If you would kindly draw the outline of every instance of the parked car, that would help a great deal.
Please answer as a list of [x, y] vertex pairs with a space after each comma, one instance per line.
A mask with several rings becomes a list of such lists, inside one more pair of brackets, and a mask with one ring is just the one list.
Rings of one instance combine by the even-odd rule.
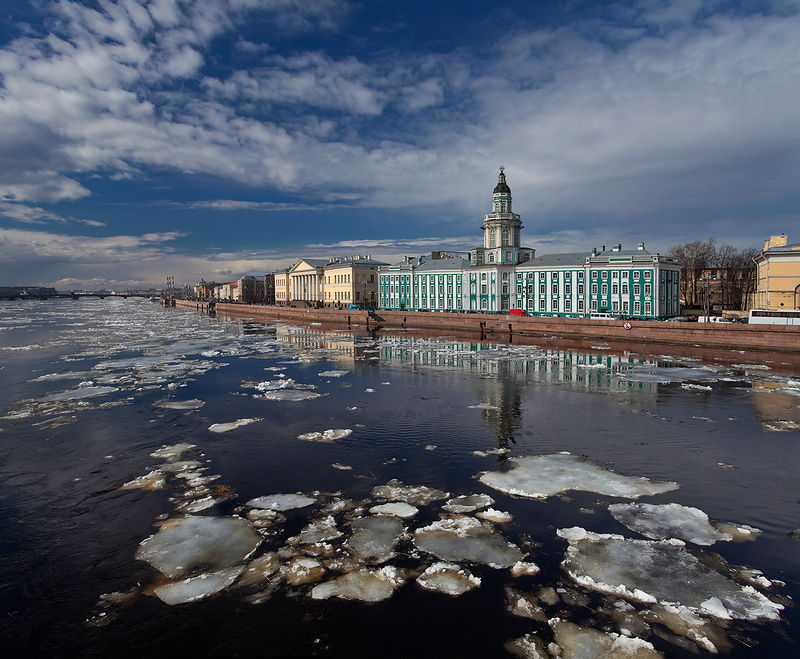
[[702, 323], [720, 324], [721, 323], [728, 323], [732, 322], [727, 319], [720, 316], [700, 316], [697, 318], [697, 322]]

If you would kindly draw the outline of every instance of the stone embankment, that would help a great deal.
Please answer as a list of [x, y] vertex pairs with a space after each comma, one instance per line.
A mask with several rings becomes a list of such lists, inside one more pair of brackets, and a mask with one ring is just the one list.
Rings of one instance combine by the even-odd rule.
[[[215, 310], [217, 314], [268, 320], [293, 320], [299, 322], [316, 322], [373, 329], [412, 328], [478, 333], [486, 338], [516, 336], [539, 336], [657, 344], [800, 353], [800, 327], [738, 324], [705, 324], [678, 322], [630, 321], [628, 330], [623, 321], [529, 317], [487, 314], [389, 311], [382, 310], [371, 312], [356, 310], [310, 309], [270, 306], [216, 303]], [[175, 307], [207, 312], [207, 304], [203, 302], [176, 300]]]

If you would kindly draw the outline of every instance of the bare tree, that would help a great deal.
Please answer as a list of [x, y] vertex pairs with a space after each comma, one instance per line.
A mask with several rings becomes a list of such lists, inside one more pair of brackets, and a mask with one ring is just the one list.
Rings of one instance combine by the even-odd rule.
[[681, 279], [681, 295], [687, 307], [694, 307], [702, 305], [702, 293], [700, 283], [703, 271], [710, 267], [716, 251], [716, 244], [713, 238], [706, 241], [695, 241], [675, 246], [670, 250], [669, 255], [679, 261], [683, 267], [683, 271]]

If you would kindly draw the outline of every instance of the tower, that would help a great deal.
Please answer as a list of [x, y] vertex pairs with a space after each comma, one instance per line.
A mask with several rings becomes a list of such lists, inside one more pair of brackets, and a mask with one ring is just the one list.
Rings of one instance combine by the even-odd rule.
[[481, 226], [483, 233], [483, 247], [471, 251], [471, 265], [486, 265], [490, 264], [505, 265], [515, 265], [533, 257], [533, 250], [520, 247], [520, 232], [523, 226], [520, 216], [512, 211], [512, 194], [507, 182], [504, 167], [500, 166], [498, 180], [492, 194], [492, 211], [485, 215]]

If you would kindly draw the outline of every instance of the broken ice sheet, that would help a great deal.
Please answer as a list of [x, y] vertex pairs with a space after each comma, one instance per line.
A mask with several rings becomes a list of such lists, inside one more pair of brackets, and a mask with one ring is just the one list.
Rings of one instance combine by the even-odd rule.
[[164, 523], [156, 534], [142, 541], [136, 555], [137, 559], [147, 562], [170, 578], [180, 578], [197, 566], [211, 567], [219, 570], [230, 567], [244, 560], [253, 553], [262, 540], [245, 519], [229, 517], [188, 516], [171, 519]]
[[262, 418], [242, 418], [231, 422], [223, 423], [216, 423], [209, 426], [208, 430], [215, 433], [224, 433], [262, 420]]
[[69, 390], [46, 396], [41, 399], [44, 402], [56, 402], [76, 400], [106, 395], [120, 390], [116, 387], [106, 386], [83, 386], [75, 389]]
[[150, 454], [150, 457], [163, 459], [169, 461], [173, 461], [179, 458], [187, 451], [197, 446], [189, 443], [177, 443], [172, 445], [165, 445]]
[[498, 406], [487, 403], [480, 403], [468, 406], [469, 409], [497, 410], [501, 409]]
[[[675, 503], [659, 505], [639, 503], [609, 505], [609, 511], [613, 517], [630, 529], [652, 539], [677, 538], [700, 545], [710, 545], [716, 542], [733, 540], [735, 536], [723, 530], [736, 525], [711, 523], [706, 513], [696, 508], [683, 506]], [[743, 525], [742, 529], [753, 529]]]
[[449, 494], [440, 490], [423, 486], [414, 486], [406, 485], [396, 479], [392, 479], [385, 485], [378, 486], [372, 489], [372, 495], [377, 498], [398, 501], [402, 501], [415, 506], [421, 506], [426, 505], [438, 500], [445, 499]]
[[156, 403], [155, 407], [164, 409], [187, 410], [193, 410], [201, 408], [205, 405], [204, 401], [197, 399], [191, 399], [189, 400], [180, 401], [172, 400], [163, 400]]
[[120, 488], [126, 490], [132, 489], [155, 490], [163, 489], [166, 483], [165, 474], [158, 470], [155, 470], [136, 478], [123, 484]]
[[346, 541], [355, 556], [364, 562], [380, 564], [394, 557], [394, 548], [400, 536], [404, 530], [403, 524], [399, 518], [391, 516], [380, 516], [362, 518], [353, 521], [351, 525], [353, 532], [352, 536]]
[[434, 555], [442, 560], [455, 562], [465, 560], [488, 565], [494, 568], [508, 568], [524, 558], [518, 547], [482, 524], [478, 519], [464, 517], [456, 519], [445, 519], [416, 530], [414, 534], [414, 544], [420, 549]]
[[306, 507], [316, 502], [315, 498], [296, 493], [294, 494], [275, 494], [253, 498], [246, 503], [247, 506], [252, 508], [267, 509], [278, 511], [283, 511]]
[[624, 476], [588, 463], [571, 454], [550, 454], [546, 455], [515, 458], [508, 461], [514, 464], [514, 468], [506, 472], [487, 472], [482, 474], [479, 479], [483, 484], [508, 494], [539, 499], [543, 499], [565, 491], [572, 490], [592, 492], [608, 496], [635, 498], [668, 492], [678, 488], [677, 483], [668, 481], [664, 482], [652, 481], [645, 477], [636, 477]]
[[597, 591], [618, 595], [631, 600], [652, 604], [659, 603], [685, 607], [693, 611], [725, 619], [778, 619], [782, 605], [774, 603], [750, 586], [742, 586], [700, 563], [679, 540], [652, 541], [627, 539], [618, 535], [593, 533], [578, 527], [558, 530], [558, 535], [570, 543], [561, 566], [577, 583]]
[[392, 566], [385, 566], [376, 570], [363, 569], [351, 572], [328, 582], [315, 586], [311, 592], [311, 598], [316, 599], [327, 599], [331, 597], [338, 597], [344, 599], [371, 602], [381, 601], [389, 598], [399, 586], [405, 582], [405, 572]]
[[480, 508], [485, 508], [492, 505], [494, 501], [490, 496], [483, 494], [475, 494], [473, 495], [459, 496], [448, 500], [446, 504], [442, 506], [445, 511], [456, 513], [463, 513], [472, 512]]
[[458, 596], [481, 585], [481, 579], [473, 575], [468, 571], [453, 563], [437, 562], [426, 569], [417, 579], [417, 584], [425, 589], [453, 596]]
[[304, 527], [298, 535], [288, 539], [286, 543], [292, 545], [305, 544], [312, 544], [329, 541], [340, 537], [343, 535], [337, 526], [335, 518], [331, 515], [320, 519], [314, 520]]
[[350, 372], [346, 370], [331, 370], [318, 373], [319, 377], [341, 377], [348, 374]]
[[374, 506], [368, 510], [371, 514], [385, 515], [390, 515], [402, 518], [409, 518], [414, 516], [418, 513], [418, 508], [403, 502], [395, 502]]
[[320, 432], [312, 432], [301, 434], [297, 436], [298, 440], [318, 442], [331, 443], [339, 439], [346, 438], [354, 432], [350, 429], [328, 429]]
[[590, 657], [594, 659], [617, 659], [627, 657], [634, 659], [654, 659], [663, 657], [662, 653], [655, 650], [652, 644], [639, 638], [623, 636], [615, 633], [607, 633], [590, 628], [579, 626], [573, 623], [555, 618], [548, 621], [554, 632], [556, 642], [561, 648], [564, 657]]
[[292, 389], [284, 389], [286, 390], [274, 391], [267, 391], [261, 396], [256, 397], [273, 401], [303, 401], [316, 399], [327, 395], [311, 391], [307, 391]]
[[180, 581], [159, 586], [154, 589], [156, 596], [168, 605], [174, 605], [193, 602], [203, 599], [228, 587], [245, 571], [245, 566], [235, 566], [213, 572], [206, 573]]

